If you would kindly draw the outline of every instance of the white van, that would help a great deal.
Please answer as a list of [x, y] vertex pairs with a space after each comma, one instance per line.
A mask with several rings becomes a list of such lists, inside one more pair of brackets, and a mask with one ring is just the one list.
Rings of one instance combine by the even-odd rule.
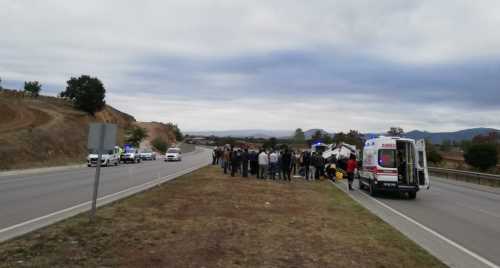
[[397, 137], [385, 137], [383, 136], [366, 141], [363, 152], [362, 167], [359, 171], [359, 188], [362, 189], [366, 187], [369, 191], [371, 195], [375, 195], [378, 191], [392, 191], [404, 193], [408, 193], [409, 199], [415, 199], [417, 192], [421, 189], [428, 189], [430, 185], [425, 148], [425, 140], [416, 140]]
[[[119, 164], [120, 160], [120, 148], [116, 145], [115, 148], [106, 152], [102, 154], [101, 159], [101, 166], [105, 166], [106, 167], [112, 165], [116, 166]], [[87, 165], [88, 167], [97, 166], [98, 156], [97, 152], [95, 151], [90, 151], [89, 155], [87, 157]]]

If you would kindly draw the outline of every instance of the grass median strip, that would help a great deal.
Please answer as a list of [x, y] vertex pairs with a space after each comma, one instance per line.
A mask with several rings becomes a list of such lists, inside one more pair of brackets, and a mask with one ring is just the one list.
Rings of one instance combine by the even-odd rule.
[[96, 225], [89, 225], [86, 215], [80, 215], [0, 245], [0, 267], [210, 267], [445, 267], [438, 260], [378, 218], [367, 211], [349, 197], [327, 182], [306, 182], [298, 179], [290, 184], [257, 180], [253, 178], [233, 178], [223, 175], [219, 168], [211, 166], [202, 169], [148, 191], [99, 209]]

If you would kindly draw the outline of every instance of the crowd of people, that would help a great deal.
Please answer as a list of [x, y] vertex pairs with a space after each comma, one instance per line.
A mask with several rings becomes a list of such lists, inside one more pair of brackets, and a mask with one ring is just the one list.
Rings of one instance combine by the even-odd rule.
[[233, 177], [238, 174], [244, 177], [254, 176], [258, 179], [262, 179], [281, 180], [291, 182], [292, 177], [301, 178], [312, 181], [319, 180], [324, 177], [335, 181], [337, 177], [337, 172], [341, 170], [348, 174], [349, 189], [352, 189], [352, 183], [357, 164], [354, 154], [348, 159], [334, 159], [336, 158], [325, 159], [319, 153], [306, 150], [301, 152], [289, 149], [275, 150], [268, 150], [262, 149], [258, 150], [238, 149], [227, 147], [218, 147], [213, 151], [212, 160], [212, 165], [219, 165], [225, 174], [229, 174]]

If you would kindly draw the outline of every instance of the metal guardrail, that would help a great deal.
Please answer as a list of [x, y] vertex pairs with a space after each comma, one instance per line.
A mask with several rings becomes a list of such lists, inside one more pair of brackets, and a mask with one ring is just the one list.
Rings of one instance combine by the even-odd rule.
[[482, 184], [500, 187], [500, 175], [486, 173], [465, 171], [450, 169], [433, 167], [429, 167], [429, 172], [443, 176], [449, 179], [471, 182], [479, 184]]

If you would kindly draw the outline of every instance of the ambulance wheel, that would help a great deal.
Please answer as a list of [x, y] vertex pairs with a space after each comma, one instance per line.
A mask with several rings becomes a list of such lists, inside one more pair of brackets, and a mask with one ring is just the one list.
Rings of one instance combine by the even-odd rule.
[[374, 186], [372, 182], [370, 182], [369, 188], [369, 192], [370, 196], [374, 197], [375, 195], [376, 197], [376, 191]]
[[408, 192], [408, 195], [409, 199], [413, 200], [417, 198], [416, 197], [417, 193], [415, 192]]
[[364, 185], [361, 180], [361, 179], [358, 178], [358, 184], [359, 182], [358, 187], [361, 191], [362, 190], [364, 189]]

